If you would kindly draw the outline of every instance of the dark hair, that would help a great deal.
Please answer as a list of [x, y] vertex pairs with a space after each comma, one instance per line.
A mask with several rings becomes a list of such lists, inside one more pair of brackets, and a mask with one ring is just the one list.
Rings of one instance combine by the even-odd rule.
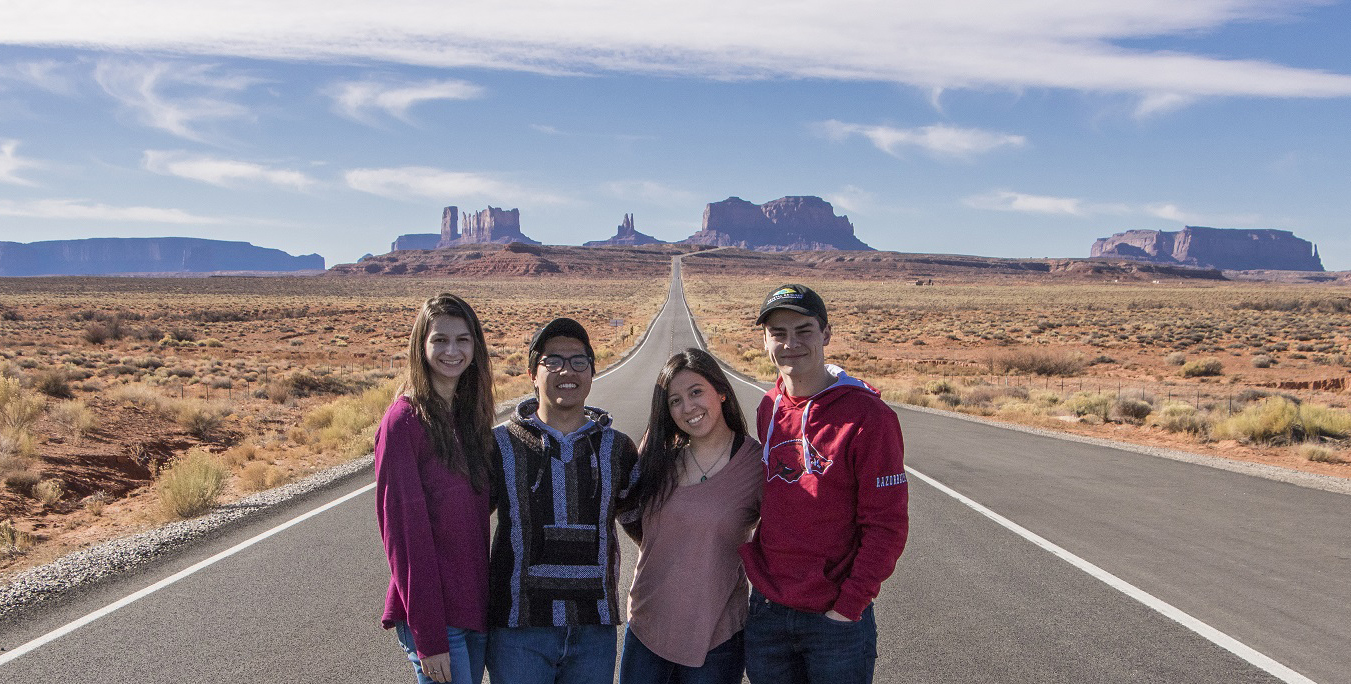
[[670, 385], [675, 376], [682, 370], [690, 370], [702, 376], [725, 400], [722, 404], [722, 414], [726, 423], [735, 435], [747, 435], [747, 430], [739, 403], [729, 381], [714, 357], [703, 349], [689, 348], [672, 356], [658, 375], [654, 389], [648, 426], [639, 449], [639, 464], [640, 472], [636, 500], [640, 513], [659, 508], [677, 485], [677, 459], [680, 449], [688, 443], [689, 436], [678, 427], [672, 418], [668, 402]]
[[[466, 476], [476, 491], [483, 491], [488, 482], [490, 457], [493, 447], [492, 427], [495, 414], [494, 409], [492, 375], [485, 337], [478, 317], [466, 301], [450, 293], [441, 293], [425, 301], [410, 333], [408, 352], [408, 376], [398, 393], [409, 398], [430, 438], [435, 454], [452, 471]], [[426, 354], [426, 342], [433, 319], [439, 315], [464, 320], [473, 338], [473, 358], [456, 385], [453, 402], [447, 402], [433, 388], [429, 363]]]

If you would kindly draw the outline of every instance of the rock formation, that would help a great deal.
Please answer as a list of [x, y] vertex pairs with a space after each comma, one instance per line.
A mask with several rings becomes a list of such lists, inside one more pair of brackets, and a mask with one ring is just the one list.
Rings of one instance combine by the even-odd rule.
[[430, 234], [407, 234], [398, 236], [391, 246], [391, 251], [412, 250], [429, 250], [437, 248], [442, 237], [440, 233], [434, 233]]
[[1232, 270], [1267, 270], [1324, 271], [1316, 246], [1289, 231], [1273, 230], [1218, 229], [1209, 227], [1187, 226], [1178, 232], [1143, 230], [1133, 230], [1096, 240], [1091, 249], [1091, 257], [1121, 258], [1147, 262]]
[[0, 242], [0, 276], [73, 275], [89, 275], [135, 273], [207, 273], [229, 271], [283, 272], [325, 269], [323, 257], [317, 254], [294, 256], [280, 250], [258, 247], [246, 242], [174, 237], [158, 238], [100, 238], [47, 241], [28, 243]]
[[469, 244], [483, 244], [487, 243], [508, 244], [513, 242], [536, 245], [540, 243], [524, 235], [520, 228], [519, 209], [504, 210], [490, 206], [485, 210], [474, 213], [464, 213], [461, 223], [462, 229], [457, 231], [455, 218], [458, 213], [457, 206], [448, 206], [443, 211], [441, 237], [436, 247], [440, 248]]
[[628, 246], [638, 246], [652, 244], [667, 244], [666, 242], [636, 231], [632, 214], [625, 214], [623, 221], [618, 227], [616, 235], [606, 240], [584, 242], [583, 247], [615, 246], [619, 245]]
[[721, 246], [732, 246], [761, 251], [851, 250], [873, 250], [854, 235], [854, 227], [846, 216], [836, 216], [830, 203], [815, 196], [789, 196], [759, 205], [734, 197], [706, 205], [702, 229], [682, 243]]

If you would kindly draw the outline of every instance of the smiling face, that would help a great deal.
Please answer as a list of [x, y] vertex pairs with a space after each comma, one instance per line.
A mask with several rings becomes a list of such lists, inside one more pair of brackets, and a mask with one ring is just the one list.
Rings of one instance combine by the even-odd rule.
[[[558, 372], [550, 372], [541, 364], [531, 369], [533, 383], [542, 408], [546, 411], [557, 411], [564, 412], [581, 411], [591, 388], [594, 372], [593, 367], [582, 371], [573, 370], [566, 362]], [[547, 340], [542, 348], [541, 358], [554, 355], [567, 359], [574, 356], [586, 355], [586, 348], [579, 339], [559, 336]]]
[[424, 344], [424, 349], [429, 377], [436, 392], [447, 400], [452, 397], [460, 376], [468, 369], [474, 358], [474, 338], [466, 321], [461, 318], [442, 315], [432, 317]]
[[720, 435], [729, 430], [721, 410], [724, 399], [702, 375], [690, 370], [681, 370], [672, 378], [667, 393], [667, 404], [671, 417], [678, 429], [687, 434], [695, 442], [712, 435]]
[[826, 375], [824, 347], [829, 343], [831, 335], [829, 324], [823, 329], [816, 317], [785, 309], [779, 309], [772, 312], [764, 321], [764, 343], [766, 353], [784, 377], [795, 382], [813, 384]]

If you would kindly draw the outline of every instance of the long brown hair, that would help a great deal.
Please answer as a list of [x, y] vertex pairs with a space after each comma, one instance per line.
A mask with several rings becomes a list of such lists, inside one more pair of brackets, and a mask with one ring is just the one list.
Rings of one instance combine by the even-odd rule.
[[640, 472], [636, 499], [640, 512], [658, 509], [678, 484], [677, 463], [680, 450], [689, 443], [689, 435], [679, 428], [672, 417], [668, 402], [671, 382], [681, 370], [690, 370], [702, 376], [717, 393], [725, 397], [721, 405], [723, 418], [734, 435], [743, 436], [748, 433], [739, 403], [729, 381], [714, 357], [705, 350], [689, 348], [672, 356], [659, 373], [654, 389], [648, 426], [639, 449], [639, 464]]
[[[441, 293], [425, 301], [413, 325], [408, 345], [408, 376], [399, 393], [408, 397], [431, 440], [435, 454], [452, 471], [466, 476], [476, 491], [483, 491], [488, 482], [490, 457], [493, 447], [492, 427], [494, 416], [492, 373], [485, 338], [479, 319], [469, 304], [453, 294]], [[445, 401], [432, 386], [432, 373], [426, 354], [426, 339], [435, 316], [447, 316], [464, 320], [473, 338], [473, 359], [458, 380], [452, 402]]]

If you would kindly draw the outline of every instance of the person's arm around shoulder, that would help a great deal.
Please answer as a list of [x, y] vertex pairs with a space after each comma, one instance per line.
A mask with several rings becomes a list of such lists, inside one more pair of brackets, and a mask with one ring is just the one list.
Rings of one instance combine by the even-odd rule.
[[859, 545], [849, 577], [844, 581], [832, 612], [849, 620], [858, 620], [871, 601], [878, 595], [882, 583], [892, 574], [908, 538], [908, 485], [904, 467], [904, 448], [902, 432], [895, 411], [878, 399], [870, 404], [849, 449], [857, 480], [857, 508], [855, 517], [860, 528]]
[[377, 434], [375, 451], [377, 517], [393, 580], [407, 606], [408, 620], [420, 659], [448, 652], [450, 643], [446, 637], [443, 593], [440, 581], [438, 557], [435, 553], [431, 519], [417, 458], [426, 436], [415, 414], [406, 402], [396, 400], [383, 421]]

